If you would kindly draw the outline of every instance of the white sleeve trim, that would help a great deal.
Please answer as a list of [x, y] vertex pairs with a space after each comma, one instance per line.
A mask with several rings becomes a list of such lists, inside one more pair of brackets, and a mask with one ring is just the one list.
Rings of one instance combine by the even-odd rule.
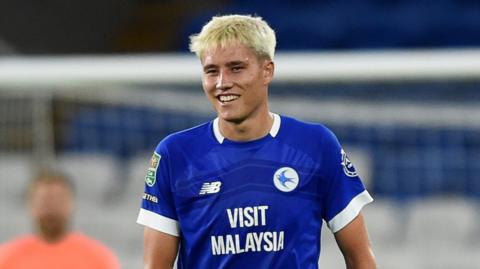
[[334, 234], [343, 228], [353, 220], [359, 213], [362, 208], [367, 204], [374, 200], [366, 190], [354, 197], [350, 202], [343, 210], [330, 220], [327, 224], [329, 228]]
[[148, 227], [159, 231], [165, 233], [175, 236], [180, 237], [180, 230], [178, 221], [175, 220], [141, 208], [137, 219], [137, 223], [141, 224]]

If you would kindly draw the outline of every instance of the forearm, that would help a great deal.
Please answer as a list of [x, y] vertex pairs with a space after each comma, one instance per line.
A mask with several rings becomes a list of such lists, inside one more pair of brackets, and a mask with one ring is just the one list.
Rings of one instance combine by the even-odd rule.
[[368, 251], [370, 252], [363, 255], [358, 255], [354, 257], [345, 256], [346, 268], [349, 269], [376, 269], [376, 263], [375, 258], [372, 251]]

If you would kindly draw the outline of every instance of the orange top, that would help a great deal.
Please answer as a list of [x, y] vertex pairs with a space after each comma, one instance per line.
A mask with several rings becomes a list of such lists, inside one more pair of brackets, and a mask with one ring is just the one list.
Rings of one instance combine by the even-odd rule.
[[119, 265], [118, 261], [114, 254], [106, 247], [100, 243], [81, 234], [77, 233], [71, 233], [59, 242], [51, 244], [45, 242], [36, 236], [31, 235], [22, 237], [7, 243], [0, 247], [0, 269], [67, 269], [118, 269]]

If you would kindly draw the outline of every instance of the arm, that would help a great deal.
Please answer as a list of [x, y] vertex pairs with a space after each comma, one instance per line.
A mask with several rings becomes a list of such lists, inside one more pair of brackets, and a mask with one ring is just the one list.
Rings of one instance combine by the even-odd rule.
[[343, 255], [348, 269], [376, 269], [376, 261], [372, 250], [362, 213], [358, 213], [360, 214], [349, 224], [335, 234], [335, 238], [340, 249]]
[[179, 242], [179, 238], [175, 236], [171, 235], [146, 227], [144, 229], [144, 269], [173, 269], [175, 259], [177, 255]]

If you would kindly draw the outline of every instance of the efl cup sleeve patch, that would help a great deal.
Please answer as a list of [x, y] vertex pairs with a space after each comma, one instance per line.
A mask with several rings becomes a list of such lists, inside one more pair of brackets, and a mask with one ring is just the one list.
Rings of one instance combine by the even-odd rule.
[[156, 180], [156, 176], [158, 167], [160, 162], [161, 157], [162, 156], [155, 152], [154, 153], [151, 158], [149, 166], [146, 173], [145, 180], [146, 184], [150, 187], [151, 187], [155, 184]]

